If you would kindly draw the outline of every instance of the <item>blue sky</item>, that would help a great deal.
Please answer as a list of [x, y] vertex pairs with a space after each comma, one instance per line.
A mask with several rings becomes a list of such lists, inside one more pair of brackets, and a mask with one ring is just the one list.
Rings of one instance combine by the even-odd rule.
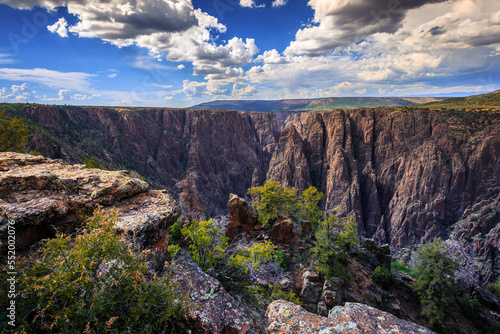
[[133, 106], [184, 107], [211, 100], [228, 99], [274, 99], [343, 96], [392, 96], [471, 95], [500, 89], [500, 0], [311, 0], [307, 1], [277, 0], [79, 0], [0, 0], [0, 101], [59, 104]]

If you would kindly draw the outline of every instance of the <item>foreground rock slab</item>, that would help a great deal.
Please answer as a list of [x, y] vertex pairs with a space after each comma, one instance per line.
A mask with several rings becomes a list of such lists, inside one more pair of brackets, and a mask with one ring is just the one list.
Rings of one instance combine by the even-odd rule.
[[[165, 246], [168, 241], [168, 227], [173, 224], [180, 214], [178, 206], [168, 193], [159, 191], [150, 191], [148, 183], [130, 176], [127, 171], [108, 171], [97, 169], [88, 169], [81, 165], [70, 165], [60, 160], [54, 160], [38, 156], [3, 151], [0, 155], [0, 207], [1, 221], [0, 230], [4, 229], [7, 220], [14, 220], [16, 224], [16, 244], [18, 248], [26, 247], [44, 238], [53, 236], [57, 232], [70, 233], [81, 224], [83, 215], [90, 214], [98, 207], [102, 207], [106, 210], [114, 210], [122, 220], [117, 228], [132, 238], [140, 249], [150, 248], [154, 246]], [[6, 241], [1, 239], [3, 245]]]
[[247, 332], [250, 327], [250, 323], [236, 305], [234, 298], [226, 292], [219, 281], [205, 273], [201, 269], [194, 261], [186, 250], [183, 249], [176, 255], [174, 267], [171, 274], [171, 282], [177, 285], [177, 290], [191, 301], [191, 309], [188, 316], [200, 330], [200, 332], [206, 333], [243, 334]]
[[349, 334], [368, 334], [391, 333], [412, 334], [410, 333], [429, 334], [436, 333], [426, 328], [400, 319], [392, 315], [363, 304], [353, 303], [347, 303], [344, 307], [338, 306], [333, 308], [330, 312], [328, 318], [313, 314], [306, 311], [301, 307], [290, 302], [280, 300], [272, 302], [268, 307], [266, 314], [268, 321], [267, 333], [271, 333], [304, 334], [308, 333]]

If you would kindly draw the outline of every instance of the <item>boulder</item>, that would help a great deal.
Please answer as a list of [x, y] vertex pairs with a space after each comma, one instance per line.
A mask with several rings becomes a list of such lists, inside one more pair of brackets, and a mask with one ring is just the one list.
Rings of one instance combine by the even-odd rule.
[[293, 303], [282, 300], [272, 302], [268, 307], [266, 314], [268, 322], [267, 333], [298, 334], [312, 333], [347, 334], [364, 334], [397, 333], [404, 334], [413, 333], [430, 334], [434, 332], [426, 328], [407, 321], [402, 320], [390, 314], [362, 304], [346, 303], [345, 307], [336, 307], [330, 311], [328, 318], [310, 313], [306, 311], [301, 307]]
[[177, 255], [171, 271], [171, 282], [177, 285], [176, 289], [179, 293], [188, 298], [190, 302], [190, 309], [187, 316], [189, 321], [193, 322], [195, 327], [199, 328], [200, 332], [217, 334], [218, 333], [246, 333], [250, 327], [250, 323], [242, 312], [236, 305], [234, 298], [226, 292], [219, 281], [205, 273], [201, 269], [194, 261], [186, 250], [182, 248]]
[[300, 295], [305, 302], [308, 303], [316, 304], [318, 301], [320, 297], [321, 291], [321, 287], [316, 283], [307, 280], [305, 281], [304, 281]]
[[286, 245], [290, 245], [294, 240], [296, 236], [294, 232], [294, 224], [291, 219], [282, 217], [280, 215], [277, 219], [272, 228], [270, 235], [275, 244]]
[[228, 217], [229, 223], [226, 231], [226, 235], [232, 239], [243, 233], [251, 232], [258, 229], [262, 227], [258, 222], [258, 213], [256, 209], [243, 199], [234, 194], [230, 194], [228, 204], [229, 212]]

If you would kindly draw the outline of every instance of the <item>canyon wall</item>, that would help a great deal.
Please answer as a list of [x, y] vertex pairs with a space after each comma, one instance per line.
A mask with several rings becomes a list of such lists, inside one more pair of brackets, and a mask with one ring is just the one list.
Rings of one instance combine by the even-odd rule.
[[[262, 184], [264, 180], [271, 179], [303, 190], [312, 184], [325, 194], [324, 207], [329, 211], [339, 206], [342, 214], [354, 214], [358, 219], [360, 234], [390, 245], [394, 249], [417, 243], [430, 241], [436, 237], [453, 237], [472, 244], [476, 252], [488, 262], [490, 269], [500, 263], [500, 124], [498, 113], [407, 109], [360, 109], [356, 110], [306, 113], [245, 113], [234, 111], [167, 109], [126, 109], [27, 105], [21, 109], [8, 111], [28, 120], [39, 130], [32, 143], [34, 149], [50, 157], [61, 158], [74, 163], [82, 163], [84, 156], [93, 157], [109, 168], [132, 169], [144, 176], [156, 186], [178, 192], [177, 183], [185, 178], [187, 171], [194, 176], [201, 201], [208, 215], [225, 211], [230, 192], [243, 197], [249, 187]], [[490, 270], [486, 278], [493, 278]]]

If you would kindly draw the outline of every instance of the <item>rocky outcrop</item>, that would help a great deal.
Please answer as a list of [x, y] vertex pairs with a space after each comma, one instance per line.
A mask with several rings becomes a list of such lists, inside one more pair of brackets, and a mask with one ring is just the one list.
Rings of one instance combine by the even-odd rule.
[[297, 305], [283, 300], [279, 300], [269, 304], [266, 314], [268, 321], [267, 333], [285, 333], [289, 334], [310, 333], [326, 333], [337, 334], [335, 333], [352, 334], [407, 333], [426, 333], [430, 334], [434, 332], [426, 328], [398, 318], [390, 314], [362, 304], [354, 303], [346, 303], [344, 307], [338, 306], [330, 311], [328, 318], [310, 313], [306, 311]]
[[2, 152], [0, 156], [0, 211], [2, 215], [2, 229], [7, 220], [14, 220], [16, 224], [16, 244], [18, 248], [26, 247], [43, 238], [52, 236], [57, 232], [69, 233], [81, 225], [82, 217], [99, 207], [111, 211], [115, 211], [120, 219], [117, 229], [131, 238], [140, 249], [155, 248], [162, 251], [168, 242], [168, 227], [176, 221], [180, 212], [173, 198], [166, 192], [149, 190], [149, 185], [142, 180], [129, 176], [128, 171], [107, 171], [96, 169], [88, 169], [81, 165], [71, 165], [59, 160], [53, 160], [38, 156], [7, 152]]
[[229, 222], [226, 228], [226, 234], [232, 239], [242, 235], [257, 231], [263, 227], [258, 221], [258, 214], [256, 209], [243, 199], [232, 193], [229, 198], [228, 205], [229, 211], [228, 218]]
[[177, 255], [172, 266], [171, 276], [171, 282], [175, 284], [178, 292], [187, 298], [190, 304], [190, 308], [187, 316], [201, 332], [219, 334], [219, 333], [242, 334], [246, 333], [250, 327], [249, 322], [241, 310], [239, 310], [233, 297], [226, 292], [219, 281], [203, 272], [199, 266], [195, 263], [187, 251], [183, 249]]

